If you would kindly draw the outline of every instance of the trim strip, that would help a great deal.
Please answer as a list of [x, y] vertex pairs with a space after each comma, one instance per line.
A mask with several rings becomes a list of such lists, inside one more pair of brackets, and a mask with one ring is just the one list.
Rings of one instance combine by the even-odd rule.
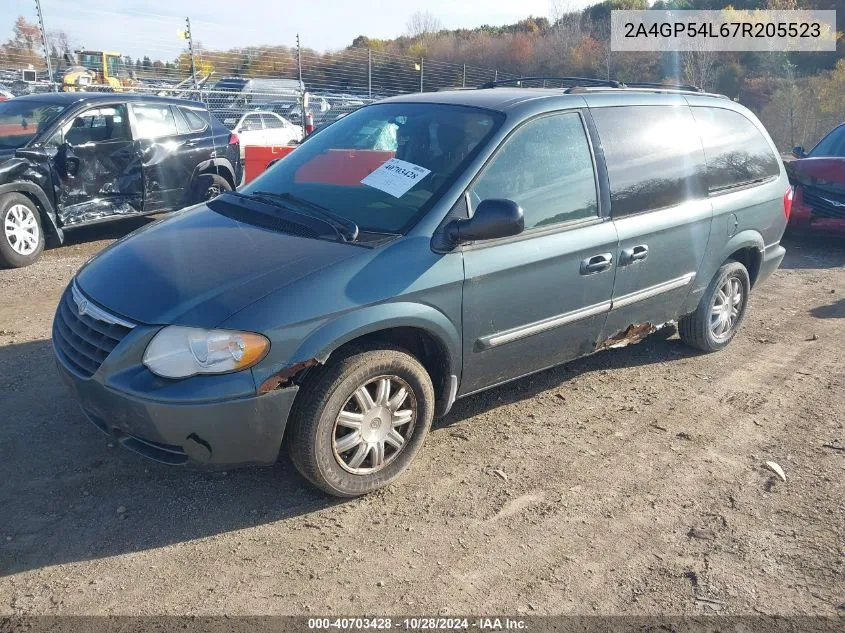
[[611, 310], [627, 306], [632, 304], [687, 285], [693, 280], [696, 275], [694, 271], [677, 278], [624, 295], [613, 301]]
[[606, 301], [539, 321], [482, 337], [477, 340], [476, 346], [481, 351], [492, 348], [553, 329], [570, 323], [624, 307], [685, 286], [692, 282], [697, 273], [692, 272], [679, 277], [623, 296], [613, 301]]
[[136, 325], [112, 315], [96, 305], [84, 296], [74, 280], [71, 287], [72, 297], [76, 305], [80, 315], [84, 314], [94, 319], [113, 325], [119, 325], [132, 330]]
[[604, 302], [566, 313], [509, 330], [482, 337], [477, 340], [477, 346], [482, 350], [495, 347], [553, 329], [569, 323], [601, 314], [610, 310], [612, 304], [610, 300]]

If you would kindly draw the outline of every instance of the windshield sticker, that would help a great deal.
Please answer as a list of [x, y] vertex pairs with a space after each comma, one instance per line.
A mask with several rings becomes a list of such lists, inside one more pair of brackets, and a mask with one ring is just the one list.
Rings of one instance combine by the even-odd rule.
[[431, 173], [428, 169], [400, 159], [392, 158], [384, 163], [374, 171], [359, 182], [363, 184], [383, 191], [396, 198], [400, 198], [406, 193], [418, 182]]

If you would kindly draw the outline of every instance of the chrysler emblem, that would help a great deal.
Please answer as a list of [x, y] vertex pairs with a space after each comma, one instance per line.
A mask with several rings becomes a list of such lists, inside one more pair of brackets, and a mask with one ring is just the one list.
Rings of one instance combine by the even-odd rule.
[[78, 310], [78, 314], [81, 316], [86, 314], [88, 309], [88, 302], [86, 299], [82, 299], [77, 303]]
[[839, 202], [834, 200], [827, 199], [822, 197], [821, 199], [832, 206], [837, 207], [845, 207], [845, 204]]

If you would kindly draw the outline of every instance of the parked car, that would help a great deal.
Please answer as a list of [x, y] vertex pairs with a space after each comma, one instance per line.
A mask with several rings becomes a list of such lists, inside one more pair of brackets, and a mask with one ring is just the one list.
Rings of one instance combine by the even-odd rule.
[[283, 441], [300, 473], [329, 494], [348, 497], [367, 493], [394, 481], [417, 456], [434, 416], [445, 416], [457, 399], [593, 352], [634, 343], [664, 324], [677, 321], [682, 342], [710, 353], [728, 346], [746, 315], [750, 292], [777, 268], [786, 252], [779, 243], [787, 221], [787, 176], [770, 137], [752, 113], [728, 99], [694, 92], [603, 88], [577, 91], [497, 88], [401, 96], [361, 108], [314, 135], [238, 193], [230, 193], [137, 232], [102, 252], [80, 270], [65, 292], [55, 318], [52, 337], [62, 377], [79, 398], [87, 418], [127, 448], [166, 464], [224, 467], [277, 460]]
[[302, 130], [300, 126], [295, 126], [291, 122], [272, 112], [264, 111], [253, 111], [242, 116], [232, 128], [234, 132], [239, 136], [241, 157], [243, 159], [246, 146], [277, 147], [297, 143], [302, 139]]
[[797, 160], [787, 162], [787, 171], [793, 188], [790, 194], [791, 202], [790, 231], [798, 233], [814, 232], [845, 235], [845, 122], [836, 127], [811, 150], [806, 153], [801, 146], [794, 148], [793, 153]]
[[48, 237], [61, 244], [66, 230], [102, 221], [173, 210], [208, 199], [235, 188], [242, 176], [238, 137], [212, 118], [201, 103], [133, 94], [93, 93], [49, 93], [20, 97], [0, 103], [0, 220], [4, 228], [0, 241], [0, 264], [13, 267], [27, 266], [37, 259]]

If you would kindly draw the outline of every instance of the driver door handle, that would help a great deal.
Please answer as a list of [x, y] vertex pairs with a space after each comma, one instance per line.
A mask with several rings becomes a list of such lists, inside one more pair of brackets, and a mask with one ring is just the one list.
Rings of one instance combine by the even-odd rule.
[[601, 253], [582, 260], [580, 267], [580, 275], [587, 275], [599, 273], [609, 269], [612, 265], [612, 261], [613, 257], [612, 253]]

